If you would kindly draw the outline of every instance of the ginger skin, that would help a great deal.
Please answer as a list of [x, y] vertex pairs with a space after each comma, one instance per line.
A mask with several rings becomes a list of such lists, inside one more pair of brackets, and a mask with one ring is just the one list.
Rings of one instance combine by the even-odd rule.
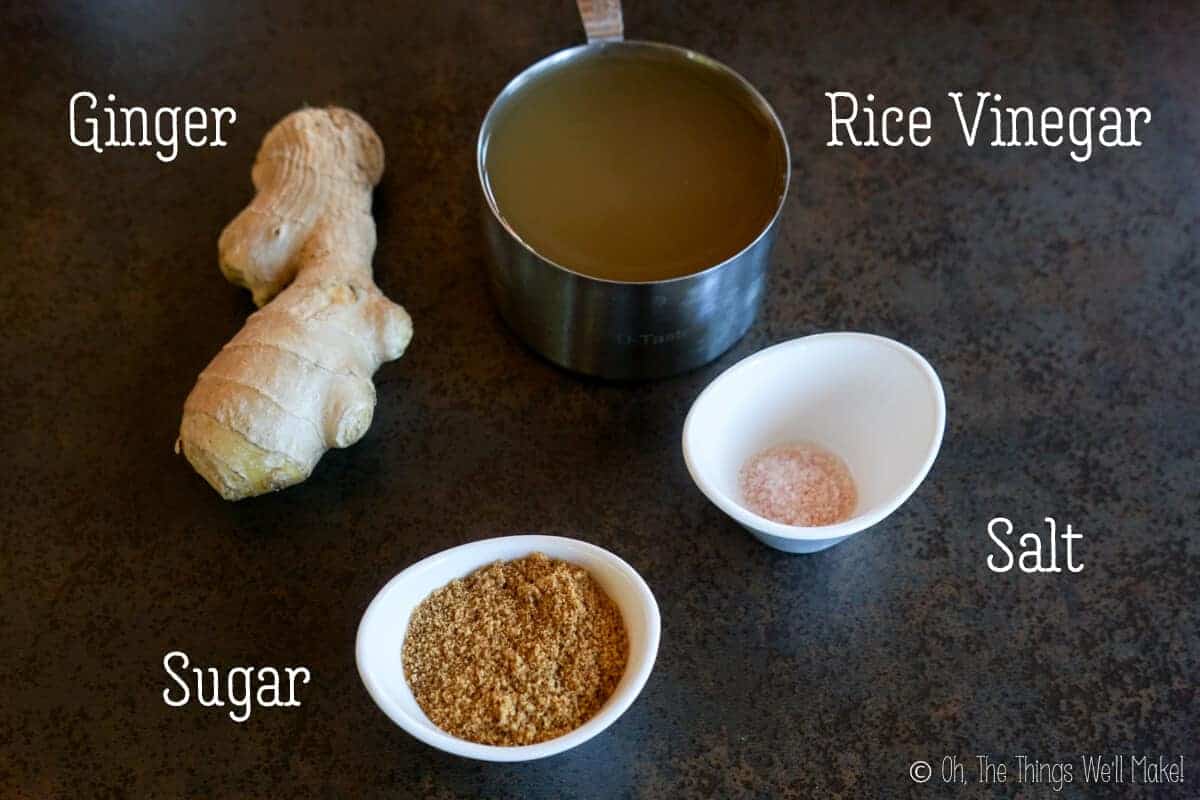
[[401, 357], [412, 336], [412, 322], [403, 308], [387, 299], [373, 282], [371, 262], [376, 242], [370, 195], [383, 174], [384, 147], [371, 127], [354, 112], [332, 108], [299, 110], [283, 118], [264, 138], [251, 173], [257, 196], [222, 232], [218, 246], [220, 268], [229, 281], [248, 288], [259, 308], [201, 374], [185, 403], [177, 449], [225, 499], [235, 500], [285, 488], [305, 480], [328, 448], [350, 446], [363, 436], [371, 423], [376, 397], [372, 376], [383, 363]]

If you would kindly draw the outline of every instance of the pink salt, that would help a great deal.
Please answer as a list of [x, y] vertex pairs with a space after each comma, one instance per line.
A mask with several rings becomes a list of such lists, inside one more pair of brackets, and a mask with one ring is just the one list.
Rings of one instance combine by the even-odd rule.
[[741, 469], [739, 476], [741, 492], [748, 508], [758, 515], [779, 523], [801, 526], [817, 526], [834, 524], [849, 519], [857, 504], [857, 489], [848, 468], [839, 456], [812, 442], [768, 448], [748, 459]]

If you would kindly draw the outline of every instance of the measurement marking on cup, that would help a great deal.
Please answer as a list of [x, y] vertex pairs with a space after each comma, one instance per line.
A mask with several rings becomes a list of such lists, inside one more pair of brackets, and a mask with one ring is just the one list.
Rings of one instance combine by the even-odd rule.
[[620, 343], [626, 345], [632, 344], [655, 345], [669, 343], [683, 339], [687, 334], [687, 329], [679, 329], [668, 333], [658, 334], [651, 333], [635, 334], [626, 334], [618, 337]]

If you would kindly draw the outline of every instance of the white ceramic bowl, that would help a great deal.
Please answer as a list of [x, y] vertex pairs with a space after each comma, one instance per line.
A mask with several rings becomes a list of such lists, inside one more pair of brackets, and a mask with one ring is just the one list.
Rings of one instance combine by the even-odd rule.
[[[389, 581], [371, 602], [359, 625], [356, 644], [356, 658], [360, 676], [375, 703], [399, 726], [424, 743], [456, 755], [487, 761], [527, 761], [554, 755], [586, 742], [612, 724], [632, 703], [645, 684], [655, 661], [660, 637], [660, 616], [656, 601], [643, 579], [625, 561], [599, 547], [574, 539], [541, 535], [518, 535], [477, 541], [437, 553], [407, 568]], [[504, 747], [479, 744], [457, 738], [434, 725], [419, 707], [403, 674], [402, 649], [410, 616], [417, 605], [435, 590], [492, 562], [520, 558], [536, 552], [585, 567], [618, 607], [630, 641], [626, 671], [609, 699], [596, 715], [580, 727], [560, 737], [533, 745]]]
[[[686, 464], [696, 485], [718, 507], [769, 546], [792, 553], [817, 552], [883, 520], [905, 502], [926, 476], [940, 448], [945, 424], [945, 401], [942, 386], [932, 366], [915, 351], [891, 339], [862, 333], [828, 333], [799, 338], [764, 349], [721, 373], [696, 399], [685, 421], [682, 444]], [[827, 448], [845, 460], [858, 488], [858, 504], [853, 517], [839, 524], [816, 527], [791, 526], [763, 518], [744, 507], [739, 484], [739, 471], [747, 459], [767, 447], [811, 441]]]

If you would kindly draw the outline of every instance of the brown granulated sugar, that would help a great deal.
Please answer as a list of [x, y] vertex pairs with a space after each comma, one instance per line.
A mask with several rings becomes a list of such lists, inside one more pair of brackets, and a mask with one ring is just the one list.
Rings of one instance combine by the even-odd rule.
[[528, 745], [561, 736], [591, 719], [612, 693], [624, 672], [629, 644], [620, 611], [584, 568], [536, 553], [517, 560], [491, 564], [430, 594], [413, 612], [402, 651], [406, 677], [420, 707], [434, 724], [459, 738], [490, 745]]

